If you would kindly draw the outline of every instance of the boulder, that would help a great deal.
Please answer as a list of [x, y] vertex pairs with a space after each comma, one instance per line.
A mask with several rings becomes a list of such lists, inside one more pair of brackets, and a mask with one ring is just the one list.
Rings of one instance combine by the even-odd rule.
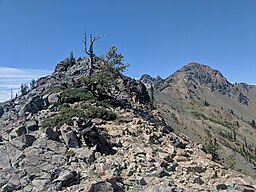
[[61, 190], [63, 186], [64, 187], [70, 186], [72, 184], [77, 183], [79, 182], [78, 173], [75, 171], [65, 170], [61, 170], [57, 169], [51, 174], [52, 182], [55, 186], [56, 191], [57, 190]]
[[80, 148], [72, 149], [72, 151], [73, 151], [75, 155], [74, 154], [75, 158], [76, 158], [87, 163], [90, 163], [94, 161], [95, 159], [94, 155], [95, 151], [96, 148], [94, 147], [95, 148], [90, 148], [90, 149], [86, 147], [82, 147], [84, 148]]
[[67, 147], [72, 148], [78, 148], [79, 146], [79, 141], [76, 135], [70, 126], [69, 126], [65, 124], [60, 128], [62, 137]]
[[21, 138], [21, 140], [25, 145], [27, 147], [31, 146], [34, 142], [36, 139], [36, 137], [32, 135], [26, 134], [28, 135], [23, 135]]
[[45, 103], [43, 99], [39, 96], [35, 96], [31, 98], [30, 98], [27, 100], [25, 105], [23, 105], [22, 109], [20, 111], [20, 115], [21, 115], [27, 112], [34, 114], [41, 110], [45, 108]]
[[10, 133], [10, 137], [11, 139], [16, 138], [27, 133], [26, 127], [22, 125], [23, 126], [20, 126], [16, 128], [13, 129]]
[[100, 182], [90, 183], [85, 187], [85, 188], [83, 192], [99, 192], [97, 191], [101, 192], [100, 191], [104, 192], [102, 191], [107, 192], [114, 192], [114, 188], [112, 187], [111, 183], [104, 181], [98, 181]]
[[52, 129], [50, 128], [46, 128], [45, 131], [46, 136], [47, 134], [48, 139], [53, 140], [57, 140], [59, 138], [59, 134]]
[[218, 184], [217, 183], [216, 188], [218, 191], [223, 190], [229, 189], [227, 188], [229, 187], [225, 184]]
[[35, 120], [28, 120], [30, 121], [26, 121], [25, 124], [28, 132], [31, 131], [31, 132], [36, 131], [39, 129], [38, 124], [39, 123]]
[[61, 99], [59, 94], [57, 93], [53, 93], [48, 96], [48, 101], [50, 105], [55, 105], [56, 106], [60, 104], [61, 104]]

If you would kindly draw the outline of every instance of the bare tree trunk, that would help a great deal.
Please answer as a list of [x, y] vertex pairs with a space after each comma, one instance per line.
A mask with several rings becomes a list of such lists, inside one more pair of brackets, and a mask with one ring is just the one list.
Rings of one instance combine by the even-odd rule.
[[89, 49], [87, 49], [87, 42], [86, 37], [86, 33], [85, 31], [84, 43], [84, 50], [87, 55], [88, 55], [90, 60], [89, 65], [89, 75], [90, 77], [93, 72], [94, 62], [95, 55], [93, 50], [94, 42], [103, 37], [107, 37], [108, 36], [104, 35], [93, 37], [91, 33], [90, 36], [90, 40]]

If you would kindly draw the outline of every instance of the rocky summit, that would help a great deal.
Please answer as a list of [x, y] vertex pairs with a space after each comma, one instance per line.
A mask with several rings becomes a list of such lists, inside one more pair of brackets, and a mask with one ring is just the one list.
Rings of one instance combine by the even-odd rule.
[[[138, 191], [153, 192], [218, 191], [242, 191], [247, 192], [256, 190], [256, 183], [253, 178], [233, 170], [213, 160], [213, 155], [208, 153], [203, 145], [190, 138], [184, 133], [174, 133], [176, 128], [166, 121], [166, 113], [163, 114], [152, 105], [153, 99], [149, 95], [143, 83], [120, 74], [110, 83], [103, 87], [92, 83], [88, 70], [89, 63], [87, 59], [72, 59], [65, 59], [57, 65], [53, 74], [39, 79], [30, 91], [12, 100], [3, 103], [0, 108], [0, 191], [5, 192], [17, 191], [28, 192], [46, 191], [117, 192], [127, 191], [134, 192]], [[206, 84], [208, 88], [223, 94], [223, 87], [227, 86], [228, 94], [235, 100], [238, 95], [232, 91], [232, 85], [228, 83], [217, 73], [219, 80], [216, 88], [212, 83], [213, 79], [208, 78], [208, 70], [200, 79], [200, 84]], [[187, 72], [186, 76], [182, 73], [182, 81], [198, 86], [199, 81], [191, 82], [196, 76]], [[176, 82], [176, 75], [163, 82], [160, 89], [164, 93], [171, 83]], [[98, 59], [95, 63], [99, 73], [103, 60]], [[239, 102], [239, 106], [248, 104]], [[190, 70], [188, 68], [183, 68], [182, 71]], [[176, 121], [181, 122], [178, 116]], [[175, 90], [175, 86], [169, 89]], [[178, 89], [182, 92], [186, 89]], [[181, 97], [190, 95], [179, 95]], [[183, 114], [183, 110], [178, 112]]]

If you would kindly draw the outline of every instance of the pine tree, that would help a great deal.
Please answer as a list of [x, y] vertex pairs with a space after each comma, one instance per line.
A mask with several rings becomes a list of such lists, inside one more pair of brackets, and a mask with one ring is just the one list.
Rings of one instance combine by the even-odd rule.
[[21, 84], [20, 89], [21, 95], [23, 95], [27, 93], [29, 88], [28, 89], [28, 85], [24, 84]]
[[36, 82], [33, 78], [30, 83], [30, 89], [34, 89], [36, 85]]
[[99, 70], [95, 71], [94, 72], [91, 76], [87, 77], [84, 78], [84, 81], [91, 90], [93, 92], [101, 96], [106, 94], [106, 90], [117, 77], [129, 67], [129, 64], [125, 64], [123, 61], [124, 56], [122, 54], [118, 54], [117, 52], [117, 48], [113, 46], [113, 47], [110, 48], [105, 57], [103, 56], [101, 64]]

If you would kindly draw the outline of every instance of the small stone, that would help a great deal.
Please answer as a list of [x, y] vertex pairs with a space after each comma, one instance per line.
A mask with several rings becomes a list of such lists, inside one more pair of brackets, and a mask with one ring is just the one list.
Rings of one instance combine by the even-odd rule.
[[176, 156], [189, 157], [189, 154], [182, 150], [178, 150], [176, 154]]
[[99, 118], [94, 118], [94, 120], [93, 118], [91, 122], [96, 124], [97, 125], [102, 125], [103, 124], [103, 120]]
[[189, 160], [189, 158], [182, 156], [175, 156], [173, 159], [178, 162], [184, 162]]
[[216, 187], [218, 191], [223, 190], [229, 189], [228, 188], [226, 184], [217, 184]]
[[137, 167], [135, 163], [132, 163], [128, 166], [127, 171], [127, 176], [132, 176], [136, 171], [136, 167]]
[[198, 166], [192, 166], [194, 167], [189, 167], [187, 168], [188, 172], [198, 173], [202, 173], [205, 172], [205, 168]]
[[194, 179], [194, 183], [201, 185], [204, 184], [203, 180], [199, 177], [198, 177]]
[[136, 178], [136, 181], [138, 185], [147, 185], [147, 184], [144, 178], [143, 177], [140, 177]]
[[159, 177], [162, 178], [166, 176], [170, 176], [170, 174], [164, 170], [162, 170], [161, 172], [160, 170]]

